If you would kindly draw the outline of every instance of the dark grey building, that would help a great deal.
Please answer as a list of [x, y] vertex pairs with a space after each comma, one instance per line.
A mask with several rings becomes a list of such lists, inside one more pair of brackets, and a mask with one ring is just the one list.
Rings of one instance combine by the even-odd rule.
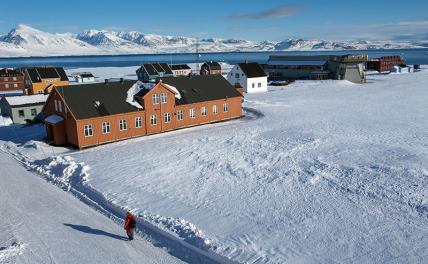
[[314, 80], [330, 79], [347, 80], [356, 83], [363, 83], [366, 81], [364, 69], [365, 62], [369, 59], [367, 55], [316, 55], [312, 56], [298, 55], [288, 55], [284, 56], [270, 56], [267, 64], [263, 64], [263, 68], [268, 75], [268, 79], [271, 81], [280, 80], [297, 80], [301, 79]]
[[143, 64], [136, 72], [139, 80], [145, 82], [154, 82], [160, 78], [163, 77], [173, 77], [173, 73], [171, 69], [168, 64], [164, 63], [153, 63], [151, 64]]
[[21, 96], [1, 97], [0, 102], [1, 115], [5, 116], [9, 116], [15, 124], [25, 124], [29, 120], [33, 120], [40, 114], [48, 96], [49, 95], [31, 95], [27, 96]]

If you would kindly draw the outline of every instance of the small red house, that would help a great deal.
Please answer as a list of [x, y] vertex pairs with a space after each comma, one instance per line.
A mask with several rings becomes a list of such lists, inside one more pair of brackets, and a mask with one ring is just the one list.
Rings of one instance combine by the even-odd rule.
[[176, 77], [162, 78], [157, 84], [129, 81], [88, 84], [64, 87], [54, 87], [46, 102], [43, 111], [46, 117], [45, 122], [47, 137], [56, 145], [70, 144], [75, 146], [79, 149], [129, 138], [158, 133], [193, 126], [238, 118], [242, 116], [242, 95], [220, 75], [212, 75], [208, 76]]
[[217, 62], [205, 62], [201, 67], [200, 71], [200, 75], [211, 75], [220, 74], [221, 76], [221, 65]]
[[21, 72], [14, 69], [2, 68], [4, 69], [0, 69], [0, 91], [5, 91], [22, 90], [24, 87], [24, 77], [22, 73]]

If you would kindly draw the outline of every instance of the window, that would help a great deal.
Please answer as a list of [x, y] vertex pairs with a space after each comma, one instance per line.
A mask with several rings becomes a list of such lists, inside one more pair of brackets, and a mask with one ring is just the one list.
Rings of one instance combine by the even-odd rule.
[[141, 128], [142, 126], [142, 118], [140, 117], [136, 117], [135, 120], [135, 127], [137, 128]]
[[252, 83], [252, 88], [255, 88], [255, 83]]
[[223, 110], [224, 112], [228, 112], [228, 109], [229, 107], [227, 103], [224, 103], [223, 106]]
[[177, 113], [177, 120], [183, 120], [184, 115], [183, 114], [183, 110], [179, 110]]
[[43, 94], [43, 92], [44, 91], [40, 90], [39, 89], [38, 94]]
[[202, 116], [206, 116], [207, 114], [207, 107], [203, 106], [205, 107], [201, 107], [201, 114]]
[[7, 82], [8, 80], [7, 76], [6, 78], [5, 76], [4, 81]]
[[110, 123], [108, 122], [103, 122], [102, 127], [103, 134], [111, 133], [110, 132]]
[[58, 101], [58, 111], [61, 112], [62, 112], [62, 105], [61, 101]]
[[159, 98], [158, 94], [153, 94], [152, 96], [152, 100], [153, 104], [159, 104]]
[[165, 113], [164, 115], [164, 119], [165, 123], [170, 123], [171, 119], [171, 114], [169, 113]]
[[20, 118], [21, 116], [21, 118], [25, 117], [25, 115], [24, 110], [20, 110], [18, 112]]
[[123, 119], [119, 121], [119, 127], [120, 131], [128, 130], [127, 129], [127, 124], [125, 119]]
[[235, 77], [235, 78], [239, 78], [240, 77], [238, 72], [237, 74], [236, 72]]
[[37, 110], [35, 109], [31, 109], [31, 116], [36, 116], [37, 114]]
[[212, 108], [212, 112], [215, 114], [219, 113], [218, 112], [217, 105], [213, 105]]
[[88, 137], [93, 136], [93, 132], [92, 125], [84, 125], [84, 133], [85, 137]]
[[5, 88], [9, 88], [9, 84], [5, 84]]
[[14, 86], [14, 88], [17, 88], [18, 86], [19, 85], [15, 83]]
[[161, 100], [162, 105], [163, 104], [167, 103], [167, 94], [165, 93], [161, 93], [161, 98], [160, 96]]
[[191, 119], [195, 118], [195, 109], [191, 108], [193, 109], [190, 109], [190, 113], [188, 114], [190, 114], [190, 118], [193, 118]]
[[157, 119], [156, 115], [151, 115], [150, 119], [151, 121], [151, 125], [157, 125]]
[[258, 88], [261, 88], [261, 83], [258, 83]]
[[13, 81], [17, 81], [17, 77], [13, 77]]

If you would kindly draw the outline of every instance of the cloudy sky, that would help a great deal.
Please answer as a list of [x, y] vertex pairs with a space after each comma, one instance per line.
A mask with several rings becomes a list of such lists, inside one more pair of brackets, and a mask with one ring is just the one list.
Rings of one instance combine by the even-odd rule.
[[2, 5], [0, 20], [0, 33], [6, 33], [18, 24], [26, 24], [42, 30], [57, 33], [71, 32], [76, 33], [86, 29], [135, 30], [146, 33], [200, 37], [239, 38], [251, 40], [282, 40], [288, 38], [314, 38], [336, 40], [367, 39], [380, 40], [388, 39], [399, 40], [428, 40], [428, 0], [401, 1], [391, 0], [353, 0], [309, 0], [305, 1], [271, 0], [219, 0], [213, 1], [179, 0], [148, 1], [144, 0], [71, 0], [65, 1], [27, 0], [8, 5]]

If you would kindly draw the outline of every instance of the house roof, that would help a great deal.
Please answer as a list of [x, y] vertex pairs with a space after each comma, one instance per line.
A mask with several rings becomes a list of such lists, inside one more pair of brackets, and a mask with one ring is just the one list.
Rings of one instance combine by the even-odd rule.
[[143, 69], [144, 70], [150, 75], [159, 75], [160, 73], [169, 74], [173, 75], [171, 68], [165, 63], [155, 63], [151, 64], [143, 64], [139, 70]]
[[186, 64], [178, 64], [172, 65], [172, 64], [168, 66], [173, 70], [185, 70], [192, 69]]
[[187, 77], [183, 76], [179, 77], [171, 77], [161, 78], [162, 82], [171, 86], [175, 87], [179, 92], [181, 96], [181, 99], [176, 99], [176, 104], [181, 105], [201, 102], [228, 98], [239, 97], [243, 96], [224, 78], [220, 75], [197, 75], [195, 76]]
[[4, 69], [0, 69], [0, 77], [15, 77], [22, 76], [22, 73], [14, 69], [2, 68]]
[[41, 79], [49, 79], [58, 78], [62, 81], [67, 81], [69, 80], [67, 76], [67, 75], [62, 67], [33, 67], [23, 69], [27, 71], [32, 82], [35, 83], [41, 82]]
[[210, 70], [221, 70], [221, 65], [217, 62], [205, 62], [204, 64], [208, 66]]
[[[136, 81], [124, 81], [122, 82], [117, 82], [86, 84], [69, 86], [60, 86], [55, 88], [61, 95], [64, 99], [66, 104], [77, 119], [84, 119], [104, 116], [125, 113], [137, 111], [138, 109], [126, 102], [127, 96], [127, 92]], [[98, 106], [96, 106], [96, 102], [100, 102]]]
[[43, 105], [46, 101], [48, 97], [48, 95], [29, 95], [27, 96], [16, 96], [4, 97], [4, 100], [6, 100], [10, 106], [19, 106], [28, 105], [41, 104]]
[[239, 66], [247, 77], [247, 78], [266, 77], [267, 75], [260, 65], [257, 63], [238, 63]]

